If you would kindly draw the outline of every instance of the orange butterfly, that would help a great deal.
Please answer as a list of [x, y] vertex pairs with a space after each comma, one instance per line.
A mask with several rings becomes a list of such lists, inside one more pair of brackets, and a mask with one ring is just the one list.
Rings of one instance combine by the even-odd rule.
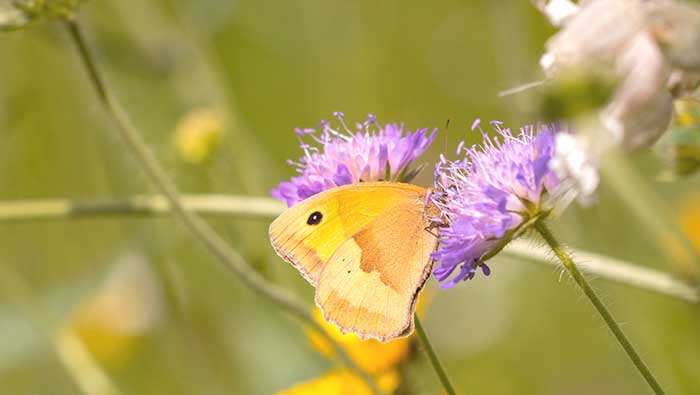
[[427, 230], [431, 227], [431, 218], [439, 216], [439, 212], [426, 198], [428, 191], [415, 185], [389, 182], [367, 182], [336, 187], [317, 194], [289, 208], [272, 223], [269, 229], [270, 240], [278, 255], [298, 269], [304, 278], [316, 288], [315, 301], [322, 311], [325, 319], [336, 324], [343, 333], [353, 332], [363, 339], [372, 338], [385, 341], [410, 334], [413, 329], [413, 318], [418, 294], [432, 270], [431, 254], [437, 246], [437, 238]]

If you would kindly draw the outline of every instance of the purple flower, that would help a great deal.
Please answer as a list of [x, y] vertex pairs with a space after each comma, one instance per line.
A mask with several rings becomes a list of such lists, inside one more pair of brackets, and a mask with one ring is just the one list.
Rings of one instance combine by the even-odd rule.
[[[433, 258], [440, 263], [433, 270], [435, 277], [442, 282], [442, 288], [450, 288], [460, 281], [473, 279], [479, 266], [485, 275], [489, 275], [491, 269], [483, 262], [499, 251], [513, 238], [522, 233], [533, 220], [545, 216], [553, 207], [560, 180], [550, 168], [549, 163], [555, 152], [555, 135], [558, 131], [558, 125], [524, 126], [516, 136], [508, 129], [501, 129], [499, 121], [492, 124], [498, 135], [492, 139], [482, 131], [483, 145], [464, 149], [465, 155], [461, 160], [449, 161], [442, 157], [435, 170], [435, 190], [430, 199], [440, 211], [438, 234], [440, 241], [440, 248], [433, 254]], [[479, 128], [479, 121], [472, 124], [472, 129]], [[447, 281], [458, 267], [457, 274]], [[464, 145], [460, 144], [459, 154]]]
[[[315, 129], [296, 129], [304, 155], [298, 162], [288, 161], [295, 166], [300, 175], [280, 184], [270, 192], [272, 196], [285, 202], [290, 207], [298, 202], [325, 190], [338, 186], [360, 182], [386, 180], [407, 182], [417, 174], [418, 169], [410, 172], [409, 168], [434, 140], [436, 129], [429, 133], [428, 129], [418, 129], [414, 132], [404, 130], [403, 124], [392, 123], [381, 126], [371, 113], [365, 123], [357, 123], [355, 132], [350, 131], [344, 121], [343, 113], [337, 111], [333, 114], [339, 121], [340, 127], [333, 127], [330, 122], [321, 121], [319, 125], [320, 133]], [[312, 138], [318, 146], [308, 145], [304, 138]]]

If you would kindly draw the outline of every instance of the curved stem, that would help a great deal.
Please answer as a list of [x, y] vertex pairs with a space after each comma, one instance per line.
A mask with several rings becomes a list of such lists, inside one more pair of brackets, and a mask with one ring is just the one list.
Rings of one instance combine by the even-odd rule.
[[424, 348], [432, 366], [441, 382], [445, 390], [448, 395], [456, 395], [456, 392], [445, 371], [425, 332], [419, 319], [417, 314], [414, 315], [415, 328], [421, 343]]
[[[270, 283], [248, 265], [240, 255], [233, 249], [205, 222], [185, 206], [181, 201], [176, 187], [155, 157], [141, 136], [131, 124], [129, 119], [108, 88], [90, 51], [77, 21], [73, 19], [64, 21], [70, 36], [76, 45], [91, 82], [105, 111], [114, 124], [120, 137], [138, 161], [150, 181], [162, 193], [170, 208], [173, 216], [223, 264], [237, 275], [241, 281], [259, 295], [273, 302], [316, 328], [321, 329], [307, 306], [287, 291]], [[374, 381], [369, 378], [366, 373], [356, 366], [341, 347], [328, 336], [325, 332], [321, 331], [336, 349], [341, 358], [349, 367], [366, 380], [374, 392], [378, 392]]]
[[542, 221], [537, 221], [534, 226], [539, 233], [551, 248], [568, 271], [574, 280], [594, 306], [629, 357], [637, 369], [642, 375], [656, 395], [662, 395], [665, 393], [655, 378], [642, 360], [617, 323], [612, 315], [595, 293], [578, 269], [571, 258]]

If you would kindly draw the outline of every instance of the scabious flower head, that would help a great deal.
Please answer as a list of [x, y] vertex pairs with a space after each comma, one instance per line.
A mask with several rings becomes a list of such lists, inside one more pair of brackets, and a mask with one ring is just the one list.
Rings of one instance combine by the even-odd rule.
[[[304, 155], [298, 162], [288, 161], [296, 167], [300, 175], [280, 184], [277, 188], [271, 191], [272, 196], [285, 202], [290, 206], [325, 190], [338, 186], [360, 182], [377, 181], [408, 181], [416, 175], [418, 171], [410, 171], [409, 168], [434, 140], [436, 130], [418, 129], [413, 132], [404, 130], [403, 124], [390, 123], [382, 126], [371, 113], [365, 122], [356, 124], [354, 132], [349, 129], [344, 120], [342, 113], [337, 112], [333, 114], [338, 120], [341, 127], [335, 127], [329, 122], [321, 121], [318, 129], [296, 129]], [[306, 144], [305, 140], [311, 138], [318, 146]]]
[[[484, 261], [504, 247], [507, 242], [524, 231], [531, 222], [545, 215], [551, 210], [559, 192], [560, 180], [548, 165], [555, 152], [555, 135], [559, 129], [558, 125], [524, 126], [517, 135], [500, 127], [500, 122], [490, 122], [498, 134], [493, 139], [482, 131], [483, 143], [464, 150], [464, 158], [454, 161], [447, 160], [443, 157], [436, 167], [435, 190], [430, 198], [442, 215], [437, 219], [440, 247], [433, 255], [434, 260], [441, 262], [432, 270], [437, 279], [443, 281], [442, 288], [449, 288], [461, 281], [474, 278], [479, 265], [486, 276], [491, 271]], [[458, 148], [458, 155], [462, 153], [464, 146], [463, 142]], [[472, 129], [479, 128], [479, 119], [472, 125]], [[458, 267], [457, 274], [447, 281]]]

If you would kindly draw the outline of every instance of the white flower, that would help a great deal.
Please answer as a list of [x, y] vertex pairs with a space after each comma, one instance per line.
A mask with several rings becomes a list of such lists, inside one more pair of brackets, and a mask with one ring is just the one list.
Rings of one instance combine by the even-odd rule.
[[657, 0], [647, 4], [647, 11], [648, 31], [652, 34], [672, 66], [682, 70], [700, 72], [700, 8], [686, 3], [670, 0]]
[[624, 150], [633, 151], [651, 146], [667, 130], [672, 114], [672, 94], [687, 93], [697, 89], [700, 79], [692, 77], [692, 73], [700, 71], [700, 8], [672, 0], [593, 0], [582, 2], [577, 8], [574, 3], [567, 7], [566, 1], [551, 1], [543, 9], [556, 26], [559, 17], [563, 22], [563, 28], [547, 42], [547, 53], [540, 59], [540, 64], [550, 78], [554, 78], [568, 70], [584, 71], [605, 69], [613, 72], [618, 78], [618, 84], [609, 102], [601, 112], [601, 122], [610, 132], [614, 141]]
[[590, 148], [590, 144], [586, 137], [582, 135], [576, 135], [569, 133], [558, 133], [555, 137], [555, 153], [549, 164], [550, 169], [554, 171], [556, 175], [567, 183], [564, 187], [575, 191], [577, 199], [585, 205], [592, 204], [595, 200], [595, 192], [599, 184], [598, 165], [597, 167], [598, 157], [594, 153], [598, 151]]
[[544, 4], [540, 3], [539, 7], [548, 18], [553, 25], [558, 27], [562, 25], [566, 20], [577, 12], [579, 8], [576, 4], [569, 0], [552, 0], [544, 2]]

